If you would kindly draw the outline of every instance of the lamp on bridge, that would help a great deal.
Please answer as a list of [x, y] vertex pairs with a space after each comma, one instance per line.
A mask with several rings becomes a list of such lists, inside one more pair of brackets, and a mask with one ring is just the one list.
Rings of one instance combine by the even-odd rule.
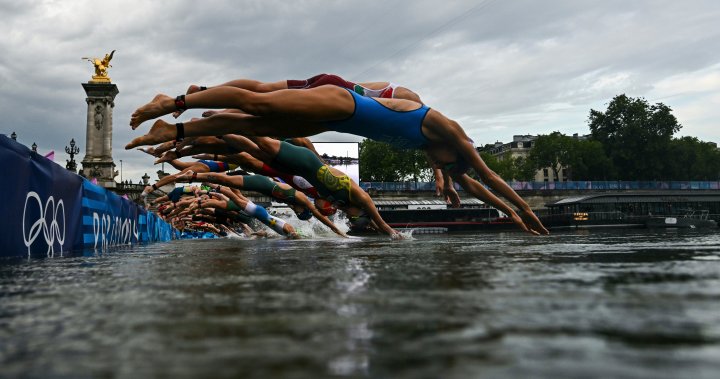
[[149, 183], [150, 176], [146, 173], [142, 176], [142, 180], [144, 185], [148, 185]]
[[14, 131], [10, 136], [12, 140], [16, 141], [17, 137], [17, 135]]
[[69, 148], [67, 145], [65, 148], [66, 153], [70, 155], [70, 160], [67, 160], [66, 169], [70, 171], [75, 172], [76, 170], [76, 162], [74, 160], [74, 155], [79, 153], [79, 147], [76, 146], [75, 143], [74, 139], [71, 139]]
[[31, 146], [32, 151], [36, 153], [37, 153], [37, 147], [38, 147], [36, 143], [34, 142]]

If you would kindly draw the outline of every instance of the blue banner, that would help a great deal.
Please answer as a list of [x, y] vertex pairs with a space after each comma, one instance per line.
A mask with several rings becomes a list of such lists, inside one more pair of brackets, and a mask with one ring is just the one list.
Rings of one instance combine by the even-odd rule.
[[0, 134], [0, 176], [4, 185], [0, 187], [1, 204], [0, 213], [0, 256], [46, 255], [51, 256], [64, 252], [86, 249], [104, 249], [108, 247], [158, 241], [166, 241], [172, 238], [174, 230], [160, 218], [128, 200], [90, 182], [5, 136]]

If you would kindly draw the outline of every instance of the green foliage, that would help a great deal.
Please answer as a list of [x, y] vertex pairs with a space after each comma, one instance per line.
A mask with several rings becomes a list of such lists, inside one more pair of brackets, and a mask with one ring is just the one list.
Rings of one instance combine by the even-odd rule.
[[530, 164], [528, 160], [522, 157], [512, 157], [511, 152], [507, 152], [499, 159], [491, 154], [484, 151], [480, 151], [479, 154], [488, 167], [495, 172], [501, 177], [507, 180], [531, 180], [534, 178], [536, 169]]
[[669, 179], [669, 167], [673, 158], [667, 154], [673, 135], [682, 127], [671, 113], [671, 108], [661, 103], [651, 105], [645, 100], [641, 98], [632, 98], [623, 94], [617, 96], [610, 102], [606, 111], [602, 112], [594, 110], [590, 110], [589, 125], [593, 138], [602, 144], [606, 153], [617, 170], [617, 179], [624, 180], [646, 180]]
[[571, 158], [568, 163], [570, 180], [612, 180], [616, 178], [616, 173], [612, 162], [605, 153], [601, 143], [594, 140], [579, 140], [572, 138], [572, 145], [573, 143]]
[[559, 132], [554, 132], [549, 135], [545, 135], [539, 136], [534, 142], [528, 158], [529, 163], [537, 170], [544, 168], [549, 168], [553, 170], [555, 179], [559, 177], [559, 169], [570, 164], [573, 155], [574, 143], [574, 138], [563, 135]]
[[427, 181], [432, 180], [432, 171], [423, 152], [419, 150], [406, 150], [396, 149], [386, 143], [365, 139], [359, 144], [359, 158], [360, 162], [359, 175], [361, 181], [377, 181], [394, 182], [411, 180], [414, 181]]
[[668, 175], [671, 180], [720, 180], [720, 152], [713, 144], [701, 141], [694, 137], [683, 137], [681, 138], [672, 140], [666, 154], [672, 158], [668, 160], [667, 169]]

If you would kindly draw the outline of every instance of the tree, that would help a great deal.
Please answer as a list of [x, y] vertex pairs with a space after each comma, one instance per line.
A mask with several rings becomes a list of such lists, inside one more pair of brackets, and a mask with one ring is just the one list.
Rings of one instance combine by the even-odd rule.
[[561, 168], [569, 166], [572, 157], [574, 144], [574, 139], [559, 132], [554, 132], [549, 135], [541, 135], [534, 141], [533, 146], [528, 156], [528, 160], [533, 167], [537, 170], [545, 168], [549, 168], [553, 170], [554, 177], [559, 179], [559, 172]]
[[714, 144], [701, 141], [694, 137], [683, 137], [671, 141], [667, 154], [672, 157], [668, 166], [669, 172], [669, 178], [673, 180], [718, 180], [720, 173], [720, 153]]
[[395, 182], [408, 180], [421, 181], [431, 180], [432, 172], [423, 152], [419, 150], [406, 150], [396, 149], [386, 143], [365, 139], [359, 144], [359, 157], [360, 165], [359, 169], [360, 181], [374, 181]]
[[614, 179], [616, 175], [612, 162], [605, 153], [602, 145], [599, 141], [591, 140], [579, 140], [573, 139], [572, 156], [568, 164], [570, 174], [569, 175], [571, 180], [605, 180]]
[[673, 116], [669, 107], [661, 103], [650, 105], [644, 98], [632, 98], [623, 94], [617, 96], [610, 102], [606, 111], [602, 112], [594, 110], [590, 110], [589, 125], [593, 138], [601, 143], [618, 172], [618, 179], [625, 180], [650, 180], [668, 178], [672, 157], [666, 154], [673, 136], [682, 127]]

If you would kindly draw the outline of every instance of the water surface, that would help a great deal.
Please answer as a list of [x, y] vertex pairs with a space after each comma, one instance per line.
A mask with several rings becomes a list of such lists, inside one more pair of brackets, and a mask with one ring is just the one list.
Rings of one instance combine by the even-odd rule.
[[720, 371], [720, 238], [717, 231], [637, 230], [561, 232], [543, 238], [517, 233], [488, 233], [416, 236], [412, 241], [391, 241], [375, 236], [358, 239], [268, 240], [187, 240], [123, 249], [96, 255], [0, 261], [0, 377], [267, 377], [490, 378], [526, 377], [545, 378], [717, 378]]

